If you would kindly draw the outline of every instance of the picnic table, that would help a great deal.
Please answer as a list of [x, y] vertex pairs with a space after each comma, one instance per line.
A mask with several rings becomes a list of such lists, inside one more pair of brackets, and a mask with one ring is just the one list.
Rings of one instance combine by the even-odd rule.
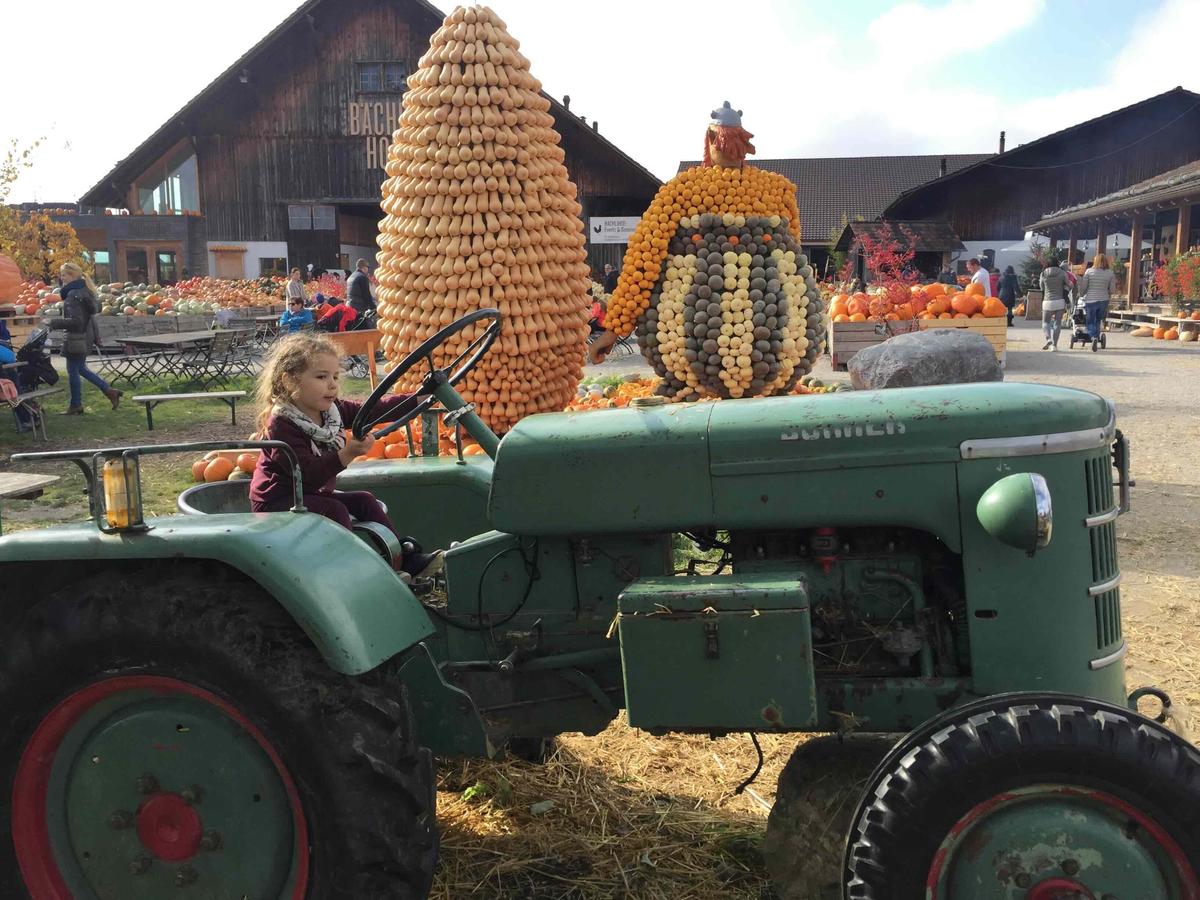
[[252, 317], [255, 324], [255, 336], [257, 341], [263, 346], [272, 339], [278, 332], [278, 325], [281, 314], [271, 314], [269, 315], [260, 315]]
[[134, 395], [131, 401], [143, 404], [146, 412], [148, 430], [153, 430], [152, 410], [161, 403], [179, 400], [214, 399], [225, 403], [231, 410], [231, 424], [236, 426], [236, 403], [239, 398], [244, 398], [248, 393], [244, 390], [235, 390], [231, 391], [210, 391], [190, 393], [176, 393], [145, 395]]
[[[250, 374], [250, 360], [247, 352], [240, 344], [241, 338], [253, 335], [254, 327], [234, 328], [120, 336], [116, 338], [121, 344], [134, 349], [158, 351], [162, 355], [150, 365], [162, 364], [168, 372], [186, 377], [189, 382], [207, 385], [214, 382], [223, 382], [229, 374]], [[143, 375], [152, 374], [144, 370]]]
[[0, 499], [35, 499], [41, 496], [44, 489], [59, 480], [60, 476], [10, 472], [0, 472]]
[[131, 336], [123, 336], [116, 338], [118, 342], [136, 348], [168, 349], [173, 348], [180, 349], [210, 342], [218, 334], [227, 333], [242, 334], [252, 332], [252, 328], [232, 328], [215, 330], [202, 330]]

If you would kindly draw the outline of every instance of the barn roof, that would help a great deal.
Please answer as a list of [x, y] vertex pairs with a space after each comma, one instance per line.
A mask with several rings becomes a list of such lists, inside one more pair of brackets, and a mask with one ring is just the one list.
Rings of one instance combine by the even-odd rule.
[[[265, 55], [270, 59], [269, 54], [293, 27], [305, 21], [312, 25], [314, 11], [327, 0], [307, 0], [227, 68], [116, 165], [80, 198], [81, 205], [106, 206], [105, 200], [117, 198], [122, 184], [128, 184], [171, 147], [188, 133], [186, 124], [193, 113], [214, 98], [219, 90], [240, 76], [242, 72]], [[559, 128], [569, 122], [590, 140], [618, 156], [620, 160], [646, 179], [650, 193], [662, 183], [652, 173], [543, 90], [542, 95], [551, 102], [551, 112]], [[442, 24], [445, 14], [426, 0], [404, 0], [399, 6], [411, 6], [430, 23], [430, 33]]]
[[1075, 222], [1098, 218], [1106, 215], [1123, 213], [1146, 205], [1175, 202], [1190, 197], [1200, 197], [1200, 160], [1194, 161], [1100, 197], [1046, 214], [1042, 219], [1028, 227], [1029, 231], [1042, 232]]
[[[753, 166], [784, 175], [796, 185], [803, 244], [829, 245], [835, 230], [854, 219], [874, 220], [904, 191], [939, 177], [943, 162], [950, 173], [990, 157], [990, 153], [938, 155], [804, 158], [748, 160]], [[680, 163], [680, 171], [699, 164], [699, 160]]]
[[915, 186], [899, 195], [883, 212], [883, 218], [903, 218], [911, 214], [910, 205], [927, 192], [956, 181], [984, 176], [991, 170], [1003, 170], [1040, 172], [1056, 169], [1065, 169], [1097, 160], [1090, 158], [1089, 137], [1102, 134], [1119, 120], [1136, 121], [1154, 107], [1170, 108], [1181, 101], [1189, 103], [1181, 114], [1164, 125], [1140, 137], [1139, 142], [1148, 140], [1200, 105], [1200, 95], [1178, 86], [1168, 91], [1079, 123], [1000, 153], [992, 155], [921, 185]]
[[965, 245], [947, 222], [903, 222], [883, 221], [879, 222], [853, 222], [846, 224], [833, 246], [833, 250], [848, 251], [858, 236], [867, 235], [876, 241], [888, 241], [895, 239], [905, 242], [906, 232], [914, 239], [914, 250], [920, 252], [937, 252], [965, 250]]

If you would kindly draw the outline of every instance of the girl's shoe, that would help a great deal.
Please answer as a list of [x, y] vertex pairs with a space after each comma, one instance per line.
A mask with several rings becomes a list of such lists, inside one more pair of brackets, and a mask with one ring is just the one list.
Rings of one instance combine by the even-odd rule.
[[70, 406], [60, 415], [83, 415], [85, 411], [82, 406]]
[[119, 390], [110, 387], [102, 392], [110, 401], [113, 410], [117, 410], [121, 396], [123, 396], [123, 392]]
[[415, 579], [429, 578], [441, 571], [444, 567], [443, 550], [438, 550], [431, 553], [409, 553], [405, 555], [401, 568], [403, 572], [410, 574]]

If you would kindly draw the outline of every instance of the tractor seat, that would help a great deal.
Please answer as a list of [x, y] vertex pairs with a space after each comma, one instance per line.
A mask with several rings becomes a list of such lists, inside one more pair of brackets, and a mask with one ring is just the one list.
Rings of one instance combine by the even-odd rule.
[[[249, 495], [250, 479], [239, 479], [198, 484], [183, 491], [177, 499], [177, 507], [182, 514], [191, 515], [251, 513]], [[402, 548], [395, 535], [387, 528], [375, 522], [361, 521], [352, 517], [352, 529], [357, 536], [366, 543], [391, 565], [402, 556]], [[380, 503], [386, 513], [386, 504]]]

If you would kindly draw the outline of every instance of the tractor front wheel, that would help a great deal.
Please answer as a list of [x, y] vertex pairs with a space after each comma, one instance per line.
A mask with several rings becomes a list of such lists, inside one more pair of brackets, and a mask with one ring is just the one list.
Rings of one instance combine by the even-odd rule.
[[1020, 897], [1024, 900], [1064, 900], [1139, 897], [1192, 900], [1200, 896], [1200, 752], [1177, 735], [1127, 709], [1082, 697], [1042, 694], [1013, 694], [991, 697], [953, 710], [926, 724], [898, 744], [870, 777], [856, 811], [845, 859], [848, 900], [986, 900]]
[[769, 816], [763, 846], [763, 857], [775, 891], [780, 900], [823, 900], [840, 896], [842, 855], [855, 807], [865, 781], [900, 736], [880, 734], [850, 734], [845, 736], [827, 735], [810, 738], [796, 748], [779, 777], [775, 801]]
[[379, 676], [355, 679], [331, 671], [287, 613], [257, 586], [214, 569], [182, 567], [104, 575], [53, 594], [10, 617], [0, 638], [0, 706], [7, 726], [0, 740], [0, 769], [13, 798], [0, 815], [0, 896], [44, 900], [96, 897], [105, 900], [155, 900], [188, 888], [198, 896], [301, 900], [426, 896], [437, 856], [430, 755], [416, 748], [404, 691]]

